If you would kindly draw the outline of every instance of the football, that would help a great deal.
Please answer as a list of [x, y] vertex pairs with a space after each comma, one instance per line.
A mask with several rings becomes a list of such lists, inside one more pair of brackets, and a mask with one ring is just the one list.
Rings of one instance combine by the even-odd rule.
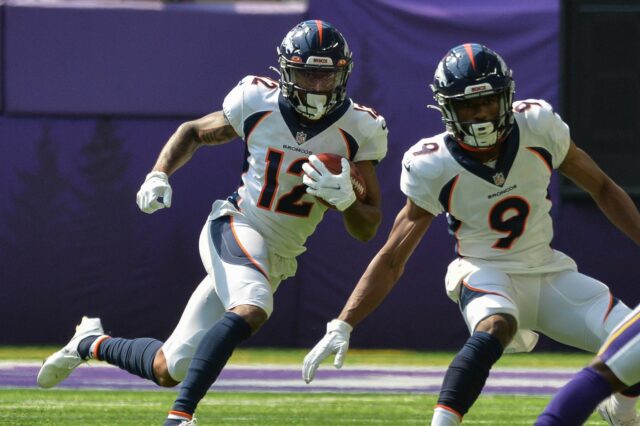
[[[351, 181], [356, 197], [358, 201], [364, 201], [367, 197], [366, 184], [364, 179], [360, 173], [356, 164], [350, 161], [350, 175]], [[340, 155], [329, 153], [321, 153], [316, 155], [320, 161], [324, 164], [331, 173], [336, 174], [340, 174], [342, 170], [341, 161], [342, 157]], [[332, 208], [334, 207], [329, 204], [323, 201], [325, 200], [319, 200], [324, 204]]]

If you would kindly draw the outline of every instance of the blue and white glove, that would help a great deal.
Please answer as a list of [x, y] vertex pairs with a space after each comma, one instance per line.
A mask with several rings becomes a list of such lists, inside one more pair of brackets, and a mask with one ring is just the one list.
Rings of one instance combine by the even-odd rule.
[[327, 331], [325, 335], [305, 357], [303, 362], [302, 377], [306, 383], [310, 383], [314, 378], [317, 370], [321, 362], [326, 358], [335, 353], [334, 368], [341, 368], [345, 357], [349, 347], [349, 339], [352, 328], [347, 322], [337, 319], [335, 319], [327, 324]]
[[303, 178], [303, 182], [307, 187], [306, 192], [322, 199], [334, 206], [340, 211], [344, 211], [356, 201], [356, 195], [353, 188], [350, 176], [350, 164], [346, 158], [342, 158], [341, 162], [342, 170], [340, 174], [333, 174], [327, 168], [315, 155], [310, 155], [308, 163], [304, 163], [302, 167], [304, 172]]
[[159, 171], [153, 171], [147, 175], [145, 180], [137, 194], [136, 201], [141, 211], [150, 214], [160, 209], [171, 206], [172, 190], [169, 184], [167, 174]]

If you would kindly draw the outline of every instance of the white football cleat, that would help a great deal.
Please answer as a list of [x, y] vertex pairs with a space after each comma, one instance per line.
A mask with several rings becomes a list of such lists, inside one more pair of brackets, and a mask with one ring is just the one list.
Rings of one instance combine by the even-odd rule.
[[613, 410], [611, 398], [607, 398], [607, 399], [600, 403], [597, 408], [597, 411], [603, 420], [604, 420], [611, 426], [640, 426], [640, 420], [635, 412], [633, 417], [625, 418], [621, 418], [616, 415]]
[[197, 426], [198, 423], [196, 418], [194, 416], [191, 420], [183, 419], [185, 420], [173, 419], [174, 418], [167, 419], [164, 425], [168, 425], [169, 424], [173, 426]]
[[76, 329], [75, 333], [67, 345], [47, 358], [44, 362], [37, 376], [37, 382], [40, 387], [45, 388], [50, 388], [56, 385], [68, 377], [74, 369], [85, 361], [80, 356], [77, 349], [80, 342], [87, 337], [105, 335], [99, 318], [89, 318], [84, 316]]

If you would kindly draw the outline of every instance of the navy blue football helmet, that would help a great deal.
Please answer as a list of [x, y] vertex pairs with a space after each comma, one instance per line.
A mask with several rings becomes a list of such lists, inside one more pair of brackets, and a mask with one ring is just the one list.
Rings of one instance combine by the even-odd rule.
[[353, 66], [352, 56], [346, 41], [340, 32], [329, 23], [319, 20], [308, 20], [297, 25], [285, 36], [281, 44], [277, 49], [278, 56], [281, 90], [283, 95], [302, 116], [312, 120], [317, 120], [339, 107], [344, 101], [346, 97], [346, 85]]
[[[474, 149], [489, 149], [498, 142], [504, 140], [512, 129], [514, 120], [512, 108], [513, 96], [515, 92], [515, 84], [512, 78], [512, 72], [501, 57], [497, 53], [483, 45], [472, 43], [455, 46], [443, 58], [438, 64], [431, 87], [439, 109], [448, 132], [460, 142]], [[499, 95], [500, 109], [496, 120], [483, 123], [472, 122], [464, 123], [458, 119], [455, 108], [455, 102], [493, 94]]]

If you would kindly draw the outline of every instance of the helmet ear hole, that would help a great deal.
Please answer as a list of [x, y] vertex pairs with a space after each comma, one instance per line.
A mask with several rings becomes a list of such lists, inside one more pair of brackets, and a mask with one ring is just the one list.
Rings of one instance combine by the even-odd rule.
[[[515, 85], [512, 78], [512, 72], [501, 57], [497, 53], [483, 45], [471, 43], [453, 47], [442, 59], [436, 69], [433, 82], [430, 86], [433, 92], [448, 133], [463, 143], [479, 149], [492, 147], [495, 143], [506, 138], [513, 126], [514, 121], [512, 107]], [[499, 94], [499, 113], [497, 119], [482, 123], [462, 123], [456, 114], [454, 102], [472, 99], [483, 96]], [[488, 123], [494, 129], [491, 134], [487, 134]]]
[[[328, 22], [317, 20], [309, 20], [296, 25], [284, 38], [281, 45], [277, 48], [281, 90], [283, 95], [301, 116], [314, 120], [321, 118], [339, 107], [346, 98], [346, 86], [353, 65], [351, 52], [346, 41], [340, 32]], [[336, 79], [334, 87], [327, 89], [306, 86], [301, 84], [295, 73], [301, 71], [331, 71], [336, 73]], [[320, 97], [324, 97], [322, 103]]]

